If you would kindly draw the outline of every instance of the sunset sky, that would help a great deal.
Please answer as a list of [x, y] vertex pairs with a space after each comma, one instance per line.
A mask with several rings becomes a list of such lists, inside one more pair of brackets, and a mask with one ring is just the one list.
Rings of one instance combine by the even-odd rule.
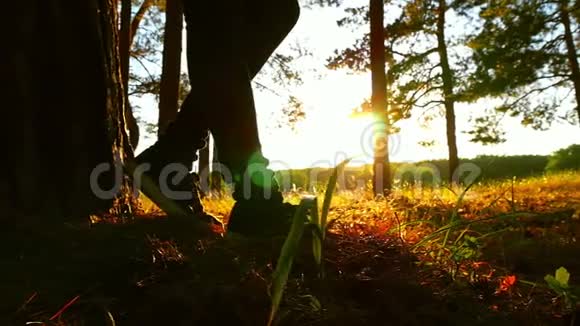
[[[370, 162], [371, 147], [370, 131], [373, 122], [370, 117], [352, 118], [351, 113], [370, 93], [371, 85], [370, 74], [353, 75], [343, 71], [329, 71], [323, 68], [324, 63], [334, 50], [349, 47], [361, 32], [338, 27], [335, 21], [344, 16], [342, 9], [323, 9], [303, 10], [299, 23], [280, 49], [297, 42], [312, 52], [314, 56], [301, 59], [300, 66], [305, 67], [304, 84], [295, 89], [281, 89], [275, 85], [271, 85], [277, 93], [283, 95], [291, 92], [305, 103], [306, 119], [299, 123], [294, 131], [289, 128], [277, 128], [276, 120], [284, 102], [283, 98], [268, 91], [256, 92], [255, 96], [263, 150], [272, 163], [273, 169], [296, 168], [334, 165], [347, 156], [356, 158], [359, 163]], [[522, 127], [517, 119], [506, 118], [504, 122], [507, 142], [492, 147], [469, 143], [469, 136], [463, 132], [469, 129], [468, 118], [481, 113], [490, 102], [481, 101], [473, 105], [456, 105], [459, 157], [472, 157], [483, 154], [506, 155], [529, 154], [548, 154], [560, 148], [580, 142], [579, 127], [566, 124], [556, 124], [548, 131], [537, 131]], [[404, 162], [447, 157], [444, 123], [443, 119], [432, 121], [429, 128], [422, 128], [416, 116], [399, 123], [400, 133], [391, 137], [391, 161]], [[150, 96], [134, 100], [141, 108], [140, 114], [144, 120], [152, 122], [157, 121], [157, 104]], [[154, 142], [154, 137], [141, 139], [137, 153]], [[418, 142], [435, 140], [435, 146], [428, 148], [420, 146]], [[309, 68], [319, 70], [315, 72], [308, 72]]]

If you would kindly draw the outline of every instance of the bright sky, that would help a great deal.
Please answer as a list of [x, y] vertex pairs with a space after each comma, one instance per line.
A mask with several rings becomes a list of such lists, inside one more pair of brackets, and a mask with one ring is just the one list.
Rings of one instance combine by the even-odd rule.
[[[306, 119], [298, 124], [296, 132], [286, 128], [276, 128], [277, 123], [272, 119], [281, 108], [284, 100], [269, 92], [257, 92], [255, 96], [263, 150], [272, 163], [273, 169], [302, 168], [316, 166], [333, 166], [346, 157], [355, 156], [359, 163], [371, 161], [371, 137], [369, 131], [373, 127], [370, 118], [349, 118], [351, 111], [370, 95], [371, 87], [370, 74], [351, 75], [343, 71], [328, 71], [322, 69], [322, 74], [307, 73], [304, 77], [304, 84], [295, 90], [276, 90], [284, 95], [290, 91], [304, 102], [306, 109]], [[469, 106], [460, 104], [456, 106], [458, 144], [460, 157], [472, 157], [483, 154], [505, 155], [528, 154], [547, 154], [580, 141], [579, 127], [566, 124], [556, 124], [550, 130], [542, 132], [522, 127], [516, 119], [506, 119], [507, 142], [493, 146], [486, 146], [470, 143], [468, 135], [462, 132], [469, 129], [468, 118], [473, 114], [482, 111], [484, 103]], [[297, 41], [314, 54], [314, 58], [303, 59], [300, 66], [322, 68], [325, 61], [335, 50], [347, 47], [356, 39], [357, 34], [336, 25], [336, 20], [344, 16], [342, 9], [303, 10], [300, 21], [282, 47]], [[400, 133], [391, 137], [391, 160], [399, 162], [447, 157], [444, 120], [434, 120], [428, 129], [421, 128], [415, 117], [397, 124], [401, 129]], [[157, 104], [150, 98], [144, 98], [138, 101], [143, 119], [153, 122], [157, 120]], [[138, 152], [153, 143], [154, 139], [141, 138]], [[420, 146], [418, 141], [436, 141], [435, 146], [428, 148]]]

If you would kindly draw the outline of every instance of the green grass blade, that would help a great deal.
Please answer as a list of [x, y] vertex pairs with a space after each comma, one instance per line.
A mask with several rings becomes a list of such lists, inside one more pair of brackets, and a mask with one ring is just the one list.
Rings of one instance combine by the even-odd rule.
[[412, 246], [411, 249], [414, 250], [422, 246], [426, 243], [431, 241], [432, 240], [436, 240], [441, 233], [446, 232], [450, 230], [458, 227], [466, 224], [460, 221], [455, 221], [457, 222], [451, 222], [440, 228], [436, 230]]
[[459, 210], [462, 204], [467, 193], [476, 183], [477, 179], [471, 183], [462, 191], [457, 200], [451, 216], [451, 222], [455, 221], [459, 216]]
[[457, 245], [463, 238], [467, 232], [471, 231], [470, 228], [469, 224], [466, 228], [461, 231], [459, 235], [458, 235], [453, 243], [453, 245]]
[[313, 254], [315, 261], [319, 268], [321, 267], [322, 259], [322, 242], [324, 237], [323, 232], [320, 221], [320, 216], [318, 212], [318, 202], [316, 196], [306, 196], [301, 199], [307, 204], [310, 209], [310, 226], [313, 233], [313, 238], [312, 242], [313, 248]]
[[312, 224], [311, 227], [312, 227], [313, 237], [312, 241], [313, 251], [313, 255], [316, 263], [319, 268], [321, 268], [322, 264], [322, 251], [323, 233], [319, 225], [316, 225]]
[[427, 224], [433, 226], [437, 225], [436, 224], [436, 223], [430, 220], [426, 220], [422, 219], [424, 220], [418, 220], [401, 223], [400, 225], [394, 226], [389, 229], [386, 233], [387, 234], [392, 234], [399, 231], [404, 229], [409, 226], [421, 224]]
[[351, 160], [350, 158], [343, 161], [334, 168], [331, 176], [328, 182], [326, 190], [322, 207], [321, 218], [320, 224], [323, 234], [323, 240], [326, 232], [327, 220], [330, 206], [335, 189], [338, 176], [343, 171], [345, 167]]
[[294, 259], [297, 253], [304, 230], [305, 223], [307, 220], [307, 211], [312, 208], [312, 200], [307, 198], [302, 200], [295, 213], [289, 233], [283, 245], [273, 276], [272, 283], [270, 287], [271, 297], [271, 308], [268, 322], [268, 326], [272, 325], [280, 304], [282, 297]]

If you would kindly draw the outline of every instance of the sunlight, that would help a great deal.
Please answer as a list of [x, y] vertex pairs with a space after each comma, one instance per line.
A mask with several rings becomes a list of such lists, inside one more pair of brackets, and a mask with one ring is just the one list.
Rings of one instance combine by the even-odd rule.
[[[353, 117], [352, 112], [354, 108], [358, 107], [369, 93], [370, 83], [367, 75], [348, 75], [338, 72], [332, 72], [323, 80], [309, 81], [296, 95], [304, 99], [306, 115], [305, 120], [299, 123], [298, 130], [292, 131], [286, 128], [280, 129], [268, 128], [267, 114], [259, 114], [259, 120], [263, 141], [264, 151], [268, 157], [282, 165], [286, 165], [296, 168], [302, 168], [316, 166], [334, 166], [347, 157], [355, 157], [364, 163], [372, 162], [372, 157], [365, 156], [366, 141], [364, 137], [367, 129], [372, 128], [373, 121], [371, 115]], [[261, 108], [270, 106], [266, 101], [258, 107], [259, 113]]]
[[[258, 96], [258, 109], [263, 148], [266, 155], [280, 167], [304, 168], [313, 166], [332, 167], [347, 157], [353, 157], [352, 166], [371, 163], [373, 159], [373, 130], [376, 122], [371, 114], [352, 114], [370, 94], [370, 74], [348, 74], [340, 72], [331, 72], [322, 80], [310, 80], [296, 93], [306, 104], [306, 113], [305, 120], [300, 122], [296, 131], [291, 131], [287, 128], [277, 129], [271, 127], [271, 122], [266, 119], [268, 115], [266, 109], [274, 107], [273, 100], [267, 100]], [[420, 141], [433, 136], [435, 129], [421, 129], [415, 121], [408, 120], [400, 123], [401, 133], [389, 136], [390, 161], [417, 161], [423, 159], [426, 154], [435, 157], [445, 157], [445, 146], [438, 146], [428, 149], [422, 149], [416, 144]]]

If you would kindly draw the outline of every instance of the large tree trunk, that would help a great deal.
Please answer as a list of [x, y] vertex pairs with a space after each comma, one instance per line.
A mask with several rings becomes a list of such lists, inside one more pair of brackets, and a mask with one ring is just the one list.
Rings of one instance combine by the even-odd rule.
[[577, 53], [571, 26], [571, 23], [568, 8], [568, 0], [560, 0], [560, 14], [562, 23], [564, 27], [564, 37], [566, 45], [567, 51], [567, 57], [571, 72], [571, 80], [574, 86], [576, 103], [576, 109], [578, 117], [580, 123], [580, 70], [577, 58]]
[[445, 40], [445, 16], [447, 9], [446, 4], [446, 0], [439, 0], [437, 23], [437, 30], [438, 52], [440, 59], [440, 63], [442, 71], [444, 101], [446, 122], [446, 131], [448, 147], [449, 175], [448, 181], [453, 184], [454, 180], [454, 174], [457, 170], [459, 163], [456, 135], [456, 119], [454, 110], [455, 98], [454, 100], [453, 85], [454, 81], [453, 74], [449, 64], [446, 41]]
[[114, 199], [95, 192], [97, 183], [104, 190], [111, 188], [116, 180], [113, 169], [91, 183], [91, 176], [99, 164], [114, 165], [133, 153], [125, 152], [127, 139], [123, 114], [124, 102], [118, 58], [114, 0], [91, 0], [75, 1], [45, 0], [41, 1], [14, 1], [7, 4], [9, 14], [3, 20], [3, 63], [2, 84], [6, 86], [1, 89], [5, 118], [10, 120], [0, 129], [2, 157], [0, 181], [0, 210], [8, 223], [16, 223], [15, 218], [39, 219], [53, 223], [58, 219], [67, 220], [87, 217], [91, 212], [109, 208]]
[[166, 17], [164, 43], [162, 72], [160, 90], [159, 114], [158, 127], [158, 134], [162, 135], [170, 122], [175, 119], [178, 111], [178, 105], [180, 81], [182, 40], [183, 16], [183, 12], [181, 0], [167, 0], [166, 7]]
[[387, 96], [387, 86], [385, 68], [384, 5], [382, 0], [370, 0], [371, 50], [372, 95], [372, 106], [377, 119], [374, 132], [376, 138], [375, 142], [374, 165], [374, 190], [375, 194], [384, 194], [390, 192], [391, 188], [391, 178], [389, 161], [388, 142]]
[[125, 101], [126, 104], [125, 109], [125, 114], [129, 135], [130, 142], [134, 150], [138, 146], [140, 134], [138, 124], [130, 105], [128, 98], [129, 73], [130, 71], [130, 52], [133, 37], [132, 32], [131, 12], [132, 6], [131, 0], [122, 0], [120, 20], [121, 20], [119, 38], [119, 48], [121, 63], [121, 73], [123, 81]]

